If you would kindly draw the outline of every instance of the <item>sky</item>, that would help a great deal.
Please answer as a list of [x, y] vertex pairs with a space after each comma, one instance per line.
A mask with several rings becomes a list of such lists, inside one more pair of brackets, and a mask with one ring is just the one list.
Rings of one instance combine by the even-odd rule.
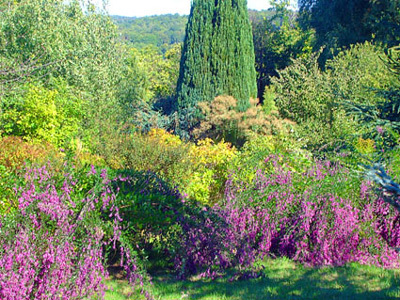
[[[152, 15], [167, 14], [174, 14], [176, 13], [188, 15], [190, 12], [190, 8], [191, 0], [108, 0], [108, 4], [107, 9], [109, 14], [113, 15], [128, 16], [134, 16], [139, 17]], [[248, 8], [251, 9], [261, 10], [269, 8], [269, 0], [248, 0]]]

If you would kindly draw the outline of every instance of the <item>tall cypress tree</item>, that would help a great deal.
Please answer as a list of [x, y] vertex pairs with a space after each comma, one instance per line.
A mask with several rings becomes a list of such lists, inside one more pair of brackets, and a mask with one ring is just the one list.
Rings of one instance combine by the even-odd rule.
[[193, 0], [190, 14], [187, 26], [181, 61], [177, 90], [178, 109], [193, 107], [197, 102], [212, 101], [217, 95], [231, 95], [237, 99], [239, 109], [243, 111], [249, 107], [249, 99], [257, 97], [257, 91], [254, 50], [251, 25], [249, 20], [246, 0]]

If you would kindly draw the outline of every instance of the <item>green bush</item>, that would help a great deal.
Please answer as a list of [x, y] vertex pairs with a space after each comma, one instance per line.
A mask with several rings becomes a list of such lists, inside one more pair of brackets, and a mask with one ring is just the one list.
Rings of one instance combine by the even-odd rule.
[[[253, 180], [259, 170], [267, 171], [265, 159], [271, 155], [276, 155], [285, 157], [285, 163], [286, 167], [297, 172], [302, 172], [311, 162], [312, 155], [309, 151], [302, 149], [303, 147], [302, 143], [294, 140], [292, 136], [285, 135], [277, 136], [255, 136], [247, 142], [244, 145], [236, 157], [231, 162], [228, 169], [235, 171], [230, 175], [233, 180], [239, 184], [250, 184]], [[273, 173], [274, 168], [268, 170]]]
[[299, 137], [306, 141], [310, 149], [328, 148], [333, 149], [340, 146], [353, 144], [363, 132], [358, 125], [358, 119], [353, 115], [348, 115], [348, 102], [368, 104], [378, 103], [380, 97], [376, 95], [376, 90], [391, 86], [396, 77], [390, 72], [381, 58], [385, 55], [382, 49], [369, 43], [352, 46], [349, 50], [344, 50], [326, 64], [327, 68], [324, 72], [318, 66], [318, 54], [308, 59], [298, 59], [294, 61], [293, 65], [280, 72], [280, 78], [273, 79], [273, 86], [276, 96], [276, 103], [282, 116], [295, 121], [299, 126]]
[[163, 265], [171, 263], [171, 256], [164, 251], [173, 251], [179, 243], [181, 229], [177, 221], [179, 216], [178, 212], [182, 212], [183, 208], [186, 204], [181, 199], [178, 191], [155, 174], [150, 172], [140, 172], [132, 170], [116, 171], [117, 176], [124, 179], [113, 182], [114, 189], [120, 190], [117, 196], [118, 207], [120, 215], [123, 220], [122, 225], [124, 229], [125, 243], [132, 245], [141, 245], [135, 250], [141, 253], [143, 260], [151, 259], [159, 264]]
[[170, 184], [177, 187], [188, 198], [193, 201], [199, 202], [205, 205], [212, 205], [221, 200], [223, 195], [225, 182], [228, 178], [230, 161], [236, 156], [237, 150], [228, 143], [223, 142], [215, 143], [211, 139], [199, 140], [196, 144], [191, 142], [183, 141], [179, 137], [160, 129], [152, 129], [147, 134], [139, 133], [134, 133], [130, 135], [122, 135], [115, 148], [116, 156], [108, 158], [107, 163], [119, 169], [123, 169], [154, 173], [161, 179]]
[[4, 101], [2, 109], [5, 111], [0, 115], [0, 125], [4, 133], [10, 135], [20, 136], [28, 140], [35, 140], [48, 142], [59, 147], [63, 147], [67, 146], [70, 140], [78, 135], [80, 125], [83, 114], [83, 108], [82, 100], [74, 94], [66, 84], [62, 82], [55, 83], [54, 89], [48, 89], [39, 84], [26, 84], [23, 88], [21, 93], [16, 94]]

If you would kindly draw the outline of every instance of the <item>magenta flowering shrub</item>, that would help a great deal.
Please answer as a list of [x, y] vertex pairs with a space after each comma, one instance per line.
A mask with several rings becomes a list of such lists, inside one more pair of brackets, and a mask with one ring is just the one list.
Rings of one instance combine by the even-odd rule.
[[[0, 299], [8, 300], [31, 299], [84, 299], [96, 295], [102, 298], [105, 288], [103, 280], [107, 274], [105, 266], [105, 250], [108, 245], [121, 247], [122, 253], [121, 257], [125, 257], [125, 267], [132, 283], [142, 282], [143, 278], [137, 270], [136, 261], [129, 248], [121, 243], [121, 220], [116, 202], [116, 194], [111, 187], [112, 181], [107, 178], [107, 173], [104, 169], [99, 175], [93, 167], [83, 178], [74, 177], [75, 174], [68, 173], [61, 177], [53, 174], [47, 166], [26, 170], [25, 185], [16, 188], [18, 199], [18, 209], [6, 215], [0, 217], [0, 239], [2, 243], [0, 250]], [[112, 235], [106, 236], [105, 231], [111, 231]], [[105, 214], [109, 215], [107, 219], [102, 218]]]
[[277, 156], [270, 156], [264, 162], [270, 166], [263, 171], [258, 171], [252, 184], [246, 185], [231, 178], [226, 184], [225, 202], [219, 206], [181, 212], [178, 221], [182, 228], [182, 239], [175, 255], [175, 267], [180, 277], [200, 272], [202, 276], [215, 278], [225, 269], [235, 267], [242, 271], [252, 266], [255, 261], [266, 255], [275, 256], [284, 256], [312, 266], [321, 266], [325, 265], [338, 266], [354, 262], [391, 268], [399, 266], [399, 257], [395, 249], [400, 246], [400, 214], [382, 200], [376, 197], [369, 183], [351, 175], [347, 169], [339, 164], [326, 161], [316, 161], [301, 173], [285, 164], [285, 160]]
[[268, 212], [260, 209], [247, 209], [235, 207], [232, 203], [228, 202], [224, 207], [216, 206], [212, 208], [199, 208], [193, 207], [189, 210], [180, 213], [178, 221], [181, 227], [182, 235], [179, 245], [176, 250], [174, 263], [179, 278], [184, 278], [188, 275], [198, 273], [204, 277], [215, 278], [228, 268], [238, 268], [240, 272], [245, 271], [252, 266], [255, 261], [269, 251], [271, 247], [274, 227]]
[[[399, 263], [399, 258], [395, 248], [400, 246], [400, 217], [398, 212], [393, 209], [381, 199], [377, 199], [368, 183], [355, 178], [350, 175], [348, 170], [339, 164], [323, 161], [317, 161], [307, 170], [301, 173], [285, 168], [284, 163], [275, 156], [266, 158], [266, 163], [272, 162], [276, 171], [269, 174], [261, 171], [257, 172], [253, 184], [243, 187], [232, 181], [227, 181], [226, 196], [228, 204], [225, 209], [231, 211], [232, 206], [243, 211], [260, 211], [269, 216], [268, 224], [261, 232], [267, 231], [272, 240], [269, 249], [255, 248], [259, 255], [276, 255], [285, 256], [310, 265], [342, 265], [352, 261], [386, 267], [397, 267]], [[245, 224], [251, 224], [255, 221], [244, 220]]]
[[[398, 255], [394, 249], [390, 247], [389, 241], [383, 236], [378, 224], [385, 217], [379, 215], [377, 210], [381, 209], [386, 204], [378, 202], [371, 207], [371, 204], [367, 204], [361, 209], [354, 207], [350, 201], [332, 196], [327, 197], [322, 197], [315, 202], [303, 202], [300, 212], [301, 217], [298, 223], [298, 233], [295, 237], [295, 251], [293, 259], [313, 265], [343, 265], [349, 262], [359, 262], [363, 264], [375, 265], [385, 267], [398, 267]], [[394, 215], [386, 221], [393, 222], [396, 217]], [[395, 231], [400, 232], [400, 227], [396, 226]]]
[[144, 276], [136, 250], [140, 249], [153, 258], [172, 262], [180, 279], [192, 274], [215, 278], [228, 268], [237, 268], [242, 276], [255, 276], [254, 272], [245, 274], [255, 261], [266, 256], [285, 256], [310, 265], [340, 265], [353, 262], [389, 267], [398, 267], [398, 255], [394, 249], [400, 247], [400, 215], [373, 193], [370, 184], [354, 178], [343, 166], [329, 162], [318, 161], [301, 171], [292, 168], [280, 157], [272, 156], [265, 159], [265, 171], [258, 170], [252, 183], [245, 185], [232, 178], [227, 181], [224, 201], [213, 207], [202, 207], [185, 198], [178, 191], [152, 175], [132, 172], [110, 179], [106, 171], [92, 167], [88, 170], [65, 169], [65, 173], [56, 173], [49, 167], [35, 168], [26, 171], [24, 184], [16, 188], [18, 208], [0, 217], [0, 238], [3, 242], [0, 252], [0, 299], [81, 299], [104, 295], [103, 279], [107, 274], [105, 263], [107, 249], [117, 253], [132, 285], [143, 284]]

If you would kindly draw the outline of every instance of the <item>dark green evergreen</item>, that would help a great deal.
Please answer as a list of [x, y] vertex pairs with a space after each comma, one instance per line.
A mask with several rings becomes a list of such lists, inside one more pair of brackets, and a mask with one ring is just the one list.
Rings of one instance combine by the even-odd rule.
[[178, 108], [181, 109], [193, 107], [196, 103], [204, 101], [212, 101], [217, 95], [231, 95], [239, 101], [238, 106], [240, 110], [246, 110], [249, 106], [249, 99], [257, 97], [257, 91], [254, 50], [251, 26], [248, 15], [246, 0], [193, 0], [190, 16], [188, 21], [182, 55], [177, 91]]

